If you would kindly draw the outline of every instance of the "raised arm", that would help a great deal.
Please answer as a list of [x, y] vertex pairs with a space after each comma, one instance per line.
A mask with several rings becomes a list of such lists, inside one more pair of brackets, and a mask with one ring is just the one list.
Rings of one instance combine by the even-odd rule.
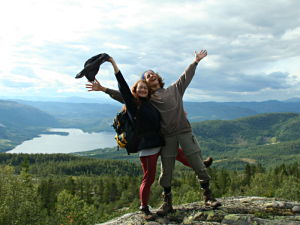
[[95, 81], [91, 82], [88, 84], [86, 84], [86, 88], [88, 88], [88, 91], [100, 91], [104, 92], [108, 94], [114, 99], [122, 103], [125, 103], [128, 112], [131, 114], [132, 118], [135, 116], [136, 112], [136, 102], [134, 97], [132, 94], [130, 89], [123, 76], [116, 63], [112, 57], [110, 57], [107, 61], [111, 63], [112, 65], [114, 70], [115, 76], [118, 82], [119, 92], [115, 90], [107, 88], [101, 85], [99, 81], [95, 79]]
[[112, 57], [111, 57], [106, 61], [111, 62], [111, 63], [113, 67], [115, 75], [116, 74], [120, 71], [116, 63]]
[[[87, 87], [88, 91], [101, 91], [106, 93], [108, 89], [108, 88], [105, 87], [101, 85], [99, 81], [95, 78], [95, 80], [91, 82], [88, 83], [90, 84], [86, 84], [86, 89]], [[112, 57], [109, 57], [109, 59], [107, 61], [111, 63], [113, 67], [114, 71], [115, 75], [116, 74], [120, 71], [116, 63]]]
[[136, 102], [134, 96], [133, 96], [129, 87], [123, 76], [116, 63], [112, 57], [111, 57], [107, 60], [112, 64], [115, 74], [115, 76], [118, 82], [119, 91], [120, 91], [122, 98], [123, 98], [128, 112], [131, 114], [132, 118], [135, 117], [137, 107], [136, 106]]
[[186, 89], [190, 83], [194, 75], [198, 64], [203, 58], [207, 56], [207, 51], [205, 50], [201, 50], [200, 52], [196, 52], [195, 50], [195, 58], [192, 64], [189, 65], [184, 72], [175, 83], [172, 84], [173, 87], [173, 85], [178, 89], [182, 96], [183, 96], [184, 93]]

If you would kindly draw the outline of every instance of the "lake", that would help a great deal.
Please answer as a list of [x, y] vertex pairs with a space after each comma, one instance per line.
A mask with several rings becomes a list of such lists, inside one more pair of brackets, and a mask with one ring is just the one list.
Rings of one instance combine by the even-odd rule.
[[50, 132], [67, 132], [69, 135], [46, 134], [42, 134], [38, 137], [25, 141], [8, 152], [10, 153], [67, 153], [83, 151], [87, 151], [99, 148], [112, 147], [117, 146], [114, 137], [116, 133], [110, 132], [86, 133], [79, 129], [68, 129], [56, 128], [54, 129], [49, 129]]

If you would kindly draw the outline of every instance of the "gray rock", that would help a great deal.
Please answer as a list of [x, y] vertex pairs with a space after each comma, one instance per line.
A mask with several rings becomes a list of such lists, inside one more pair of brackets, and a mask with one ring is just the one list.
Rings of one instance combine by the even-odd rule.
[[150, 221], [151, 222], [146, 222], [145, 225], [160, 225], [161, 223]]
[[[123, 216], [101, 224], [102, 225], [162, 225], [166, 224], [171, 225], [187, 224], [192, 225], [216, 225], [220, 224], [241, 225], [250, 225], [254, 224], [267, 225], [300, 225], [300, 202], [292, 202], [281, 200], [279, 201], [273, 198], [255, 197], [228, 197], [226, 198], [219, 199], [222, 203], [222, 207], [215, 209], [206, 207], [202, 201], [176, 206], [176, 212], [164, 217], [157, 217], [155, 221], [145, 221], [143, 215], [139, 212], [123, 215]], [[151, 210], [155, 213], [155, 209]]]
[[252, 217], [254, 216], [248, 215], [231, 214], [227, 215], [226, 215], [222, 221], [221, 225], [222, 224], [235, 225], [250, 225], [252, 224], [251, 220], [251, 216]]
[[300, 205], [296, 205], [298, 206], [294, 206], [292, 209], [292, 212], [296, 213], [300, 213]]
[[163, 217], [159, 217], [156, 221], [160, 223], [158, 224], [168, 224], [169, 220], [167, 218]]
[[278, 202], [278, 207], [281, 208], [285, 208], [286, 207], [286, 203], [281, 201], [282, 202]]

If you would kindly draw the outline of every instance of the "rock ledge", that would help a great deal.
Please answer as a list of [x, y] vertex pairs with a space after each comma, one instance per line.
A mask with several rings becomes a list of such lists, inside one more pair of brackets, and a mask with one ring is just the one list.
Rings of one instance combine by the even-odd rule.
[[99, 225], [167, 225], [165, 224], [174, 225], [182, 224], [189, 225], [212, 225], [217, 224], [240, 225], [250, 225], [254, 224], [259, 225], [300, 225], [300, 202], [292, 202], [273, 198], [257, 197], [229, 197], [217, 199], [223, 203], [222, 207], [215, 209], [204, 206], [203, 202], [197, 202], [175, 206], [176, 212], [164, 217], [157, 217], [155, 221], [145, 221], [142, 214], [138, 212], [126, 214], [120, 217], [104, 223], [98, 224]]

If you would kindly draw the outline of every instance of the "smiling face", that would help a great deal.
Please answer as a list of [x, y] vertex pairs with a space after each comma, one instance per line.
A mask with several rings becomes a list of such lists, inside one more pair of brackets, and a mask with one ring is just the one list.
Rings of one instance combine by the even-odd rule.
[[140, 98], [146, 98], [148, 97], [148, 93], [149, 93], [148, 87], [146, 83], [142, 81], [138, 82], [138, 83], [136, 87], [136, 96]]
[[145, 72], [144, 77], [149, 86], [151, 87], [159, 85], [159, 82], [157, 74], [153, 71], [151, 70], [147, 70], [149, 71]]

